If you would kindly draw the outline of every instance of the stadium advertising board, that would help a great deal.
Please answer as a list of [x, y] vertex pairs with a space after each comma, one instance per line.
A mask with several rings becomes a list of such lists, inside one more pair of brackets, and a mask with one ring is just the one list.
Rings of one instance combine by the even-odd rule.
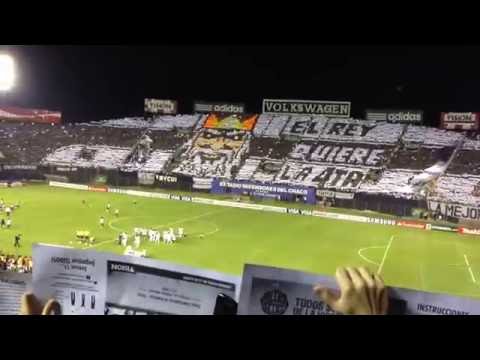
[[33, 170], [31, 171], [37, 170], [37, 166], [33, 165], [5, 165], [1, 166], [0, 164], [0, 169], [7, 170]]
[[479, 126], [479, 121], [480, 113], [476, 112], [441, 112], [441, 128], [449, 130], [478, 130]]
[[88, 186], [88, 190], [90, 191], [97, 192], [108, 192], [108, 187], [104, 186]]
[[396, 221], [391, 219], [373, 218], [368, 218], [366, 222], [369, 223], [385, 225], [389, 225], [394, 226], [396, 225]]
[[217, 179], [213, 179], [211, 192], [219, 194], [226, 193], [233, 193], [253, 196], [274, 198], [280, 200], [285, 200], [290, 201], [300, 197], [307, 203], [314, 204], [316, 203], [316, 196], [315, 198], [316, 190], [312, 187], [306, 187], [282, 185], [270, 185], [259, 183], [244, 181], [229, 181]]
[[310, 210], [299, 209], [293, 208], [288, 208], [287, 207], [286, 212], [290, 214], [300, 215], [309, 216], [313, 216], [313, 212]]
[[464, 227], [460, 227], [458, 230], [458, 232], [462, 234], [475, 235], [480, 235], [480, 230], [478, 229], [469, 229]]
[[448, 232], [458, 232], [459, 230], [458, 228], [449, 226], [445, 226], [431, 225], [431, 230], [434, 230]]
[[314, 115], [323, 115], [329, 117], [343, 117], [347, 118], [350, 117], [351, 103], [344, 101], [321, 101], [299, 100], [264, 99], [263, 102], [262, 112], [265, 114], [291, 114]]
[[191, 190], [193, 185], [193, 177], [180, 174], [168, 174], [160, 173], [155, 175], [155, 180], [154, 185], [157, 187], [171, 189]]
[[340, 192], [325, 190], [317, 190], [316, 193], [317, 197], [321, 198], [325, 197], [326, 198], [332, 198], [345, 200], [349, 200], [354, 199], [355, 195], [355, 193], [345, 192]]
[[173, 115], [177, 114], [178, 105], [177, 101], [171, 100], [149, 99], [145, 99], [144, 104], [144, 110], [146, 115]]
[[204, 124], [204, 128], [215, 129], [234, 129], [248, 131], [252, 131], [257, 121], [258, 115], [245, 115], [231, 114], [227, 115], [215, 113], [208, 114], [208, 116]]
[[245, 104], [239, 103], [228, 103], [216, 102], [194, 101], [194, 113], [214, 113], [237, 114], [241, 114], [245, 113]]
[[400, 220], [402, 221], [396, 221], [396, 225], [398, 226], [411, 228], [422, 229], [426, 229], [426, 225], [427, 224], [414, 221], [406, 221]]
[[192, 197], [183, 195], [170, 194], [169, 197], [170, 201], [171, 200], [183, 201], [192, 202]]
[[405, 110], [371, 109], [367, 109], [366, 112], [366, 120], [373, 121], [386, 121], [390, 123], [408, 123], [419, 124], [423, 123], [423, 111], [419, 110]]
[[14, 121], [25, 122], [44, 123], [51, 124], [51, 123], [58, 124], [62, 123], [62, 113], [60, 112], [45, 110], [34, 109], [30, 109], [15, 107], [8, 107], [2, 106], [0, 109], [0, 120]]
[[458, 205], [445, 203], [434, 201], [428, 201], [428, 207], [431, 212], [435, 214], [439, 214], [445, 217], [449, 217], [454, 218], [466, 220], [480, 220], [480, 208], [463, 205]]
[[329, 198], [333, 198], [335, 197], [335, 193], [334, 191], [326, 190], [320, 190], [320, 189], [316, 191], [317, 198], [318, 197], [322, 198], [324, 197]]

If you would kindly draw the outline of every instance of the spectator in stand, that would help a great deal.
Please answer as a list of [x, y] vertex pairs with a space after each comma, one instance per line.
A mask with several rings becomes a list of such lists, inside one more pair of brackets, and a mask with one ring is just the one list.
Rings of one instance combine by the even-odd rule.
[[0, 254], [0, 271], [10, 271], [24, 273], [32, 273], [32, 258], [26, 256], [8, 255]]

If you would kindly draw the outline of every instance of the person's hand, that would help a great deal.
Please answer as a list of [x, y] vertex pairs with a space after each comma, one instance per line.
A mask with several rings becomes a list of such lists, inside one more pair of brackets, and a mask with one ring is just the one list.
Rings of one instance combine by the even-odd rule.
[[46, 304], [42, 305], [38, 299], [31, 293], [27, 293], [22, 296], [21, 302], [20, 315], [61, 315], [61, 309], [60, 304], [56, 300], [52, 299], [48, 300]]
[[314, 291], [320, 298], [324, 302], [334, 311], [347, 315], [383, 315], [387, 313], [388, 305], [388, 295], [382, 279], [379, 275], [372, 273], [367, 269], [363, 267], [357, 268], [348, 267], [346, 268], [338, 268], [336, 272], [336, 277], [340, 290], [340, 294], [320, 285], [314, 286]]

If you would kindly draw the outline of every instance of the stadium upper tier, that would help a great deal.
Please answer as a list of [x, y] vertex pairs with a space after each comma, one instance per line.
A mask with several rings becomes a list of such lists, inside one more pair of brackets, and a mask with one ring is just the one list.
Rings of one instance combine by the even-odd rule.
[[[459, 188], [463, 184], [458, 175], [468, 178], [466, 189], [476, 187], [477, 178], [480, 174], [480, 141], [475, 135], [426, 127], [351, 119], [297, 116], [245, 115], [239, 116], [180, 115], [158, 117], [149, 121], [139, 118], [126, 118], [78, 124], [51, 125], [32, 123], [0, 122], [0, 165], [63, 165], [156, 173], [165, 172], [201, 178], [207, 183], [214, 177], [232, 179], [310, 186], [320, 189], [362, 193], [382, 193], [408, 199], [418, 197], [418, 193], [410, 185], [412, 178], [438, 165], [444, 173], [434, 175], [437, 185], [430, 189], [437, 197], [476, 204], [480, 202], [467, 189], [465, 194]], [[142, 146], [146, 135], [148, 145]], [[431, 180], [429, 176], [419, 177]], [[450, 188], [447, 179], [453, 184]]]

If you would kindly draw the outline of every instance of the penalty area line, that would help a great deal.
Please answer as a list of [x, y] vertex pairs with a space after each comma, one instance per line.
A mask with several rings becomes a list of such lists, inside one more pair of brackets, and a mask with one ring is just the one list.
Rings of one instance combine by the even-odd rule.
[[394, 238], [394, 236], [392, 235], [389, 242], [387, 246], [383, 257], [378, 270], [377, 273], [379, 275], [380, 275], [384, 265], [389, 251]]
[[468, 259], [467, 255], [465, 253], [464, 255], [464, 259], [466, 264], [472, 280], [474, 284], [475, 283], [476, 284], [477, 282], [469, 262]]

